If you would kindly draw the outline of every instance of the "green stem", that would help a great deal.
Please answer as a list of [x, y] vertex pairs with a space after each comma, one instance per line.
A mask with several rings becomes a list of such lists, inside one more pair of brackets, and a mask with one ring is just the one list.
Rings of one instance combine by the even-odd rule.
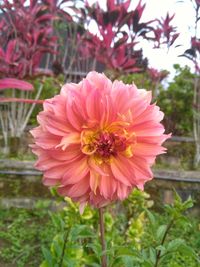
[[[174, 222], [174, 220], [172, 220], [168, 225], [163, 237], [161, 243], [161, 245], [163, 245], [166, 239], [167, 235], [169, 232], [169, 231], [171, 228]], [[159, 261], [161, 257], [161, 250], [159, 250], [156, 255], [156, 261], [154, 267], [158, 267]]]
[[65, 253], [66, 245], [67, 243], [68, 233], [65, 233], [64, 236], [64, 242], [62, 250], [61, 259], [60, 257], [59, 267], [63, 267], [63, 261]]
[[107, 260], [105, 252], [106, 250], [105, 235], [104, 223], [103, 212], [103, 208], [99, 208], [99, 217], [100, 231], [100, 235], [102, 248], [102, 252], [101, 265], [103, 267], [107, 267]]

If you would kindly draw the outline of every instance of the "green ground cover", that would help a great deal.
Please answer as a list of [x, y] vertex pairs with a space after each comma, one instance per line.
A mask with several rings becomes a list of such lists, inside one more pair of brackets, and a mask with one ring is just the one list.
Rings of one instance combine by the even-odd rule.
[[[0, 267], [34, 267], [38, 266], [47, 267], [70, 267], [100, 266], [101, 250], [98, 235], [98, 212], [87, 207], [82, 217], [80, 214], [77, 206], [67, 199], [65, 208], [59, 211], [49, 211], [49, 201], [38, 202], [35, 208], [31, 210], [13, 208], [8, 210], [0, 209]], [[200, 267], [199, 255], [200, 245], [200, 220], [190, 215], [185, 215], [185, 210], [192, 206], [191, 199], [182, 204], [181, 201], [176, 199], [174, 206], [166, 206], [160, 214], [152, 210], [152, 202], [147, 194], [144, 194], [136, 190], [122, 205], [118, 204], [108, 207], [105, 213], [106, 237], [107, 243], [109, 267], [125, 267], [129, 266], [144, 267], [154, 267], [159, 250], [160, 252], [159, 267]], [[173, 222], [167, 234], [166, 239], [162, 243], [166, 230], [172, 221]]]

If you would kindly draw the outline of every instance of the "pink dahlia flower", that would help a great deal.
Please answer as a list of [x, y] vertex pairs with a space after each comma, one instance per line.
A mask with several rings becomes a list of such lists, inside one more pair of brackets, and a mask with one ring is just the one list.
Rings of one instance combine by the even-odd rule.
[[126, 85], [120, 81], [111, 82], [105, 75], [94, 72], [90, 72], [85, 79], [78, 84], [69, 83], [63, 86], [59, 95], [44, 101], [44, 110], [40, 112], [37, 118], [40, 126], [31, 131], [35, 141], [35, 143], [32, 147], [34, 153], [38, 156], [38, 160], [35, 166], [44, 173], [43, 180], [44, 184], [48, 186], [57, 186], [59, 194], [67, 196], [84, 206], [87, 202], [96, 207], [101, 207], [112, 201], [119, 199], [121, 200], [125, 199], [133, 188], [143, 189], [145, 182], [152, 179], [153, 175], [150, 168], [154, 162], [157, 155], [164, 153], [165, 149], [160, 145], [170, 136], [164, 134], [164, 127], [160, 122], [163, 118], [163, 114], [156, 104], [150, 104], [151, 100], [151, 92], [141, 89], [140, 90], [134, 85]]

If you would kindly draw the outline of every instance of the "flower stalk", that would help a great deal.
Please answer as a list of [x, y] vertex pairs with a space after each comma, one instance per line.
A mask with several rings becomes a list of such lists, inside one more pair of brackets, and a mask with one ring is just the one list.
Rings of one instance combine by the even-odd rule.
[[62, 267], [63, 265], [63, 264], [65, 253], [67, 242], [68, 236], [68, 232], [65, 232], [64, 237], [64, 241], [63, 245], [62, 252], [59, 264], [59, 267]]
[[[174, 221], [174, 219], [172, 219], [170, 223], [168, 225], [166, 230], [164, 234], [161, 242], [161, 246], [163, 246], [165, 242], [167, 236], [170, 230], [173, 225]], [[156, 255], [156, 261], [154, 267], [158, 267], [159, 262], [161, 257], [161, 250], [159, 250]]]
[[103, 208], [101, 208], [103, 207], [99, 208], [99, 217], [100, 233], [100, 237], [101, 241], [102, 251], [101, 266], [103, 267], [107, 267], [107, 260], [105, 252], [106, 252], [106, 248], [105, 235], [104, 223]]

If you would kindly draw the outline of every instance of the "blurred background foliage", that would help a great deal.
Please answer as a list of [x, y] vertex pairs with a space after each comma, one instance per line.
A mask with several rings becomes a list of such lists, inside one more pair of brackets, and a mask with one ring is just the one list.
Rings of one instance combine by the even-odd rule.
[[158, 105], [160, 106], [162, 111], [166, 114], [163, 122], [166, 128], [166, 132], [171, 132], [175, 135], [184, 136], [191, 136], [193, 127], [193, 95], [194, 79], [195, 75], [191, 73], [190, 69], [187, 67], [183, 68], [178, 65], [173, 65], [176, 72], [173, 81], [169, 83], [169, 85], [166, 89], [162, 88], [159, 93], [157, 100]]
[[[158, 83], [157, 90], [158, 90], [156, 99], [155, 100], [165, 114], [163, 122], [165, 126], [166, 132], [172, 132], [173, 135], [182, 136], [192, 136], [193, 124], [193, 95], [194, 79], [195, 75], [191, 73], [190, 68], [186, 66], [182, 67], [176, 63], [174, 66], [175, 71], [175, 75], [172, 81], [168, 83], [164, 82]], [[155, 83], [151, 76], [147, 73], [128, 74], [130, 75], [122, 76], [120, 77], [124, 82], [130, 84], [135, 83], [138, 88], [144, 88], [152, 91], [154, 97]]]

